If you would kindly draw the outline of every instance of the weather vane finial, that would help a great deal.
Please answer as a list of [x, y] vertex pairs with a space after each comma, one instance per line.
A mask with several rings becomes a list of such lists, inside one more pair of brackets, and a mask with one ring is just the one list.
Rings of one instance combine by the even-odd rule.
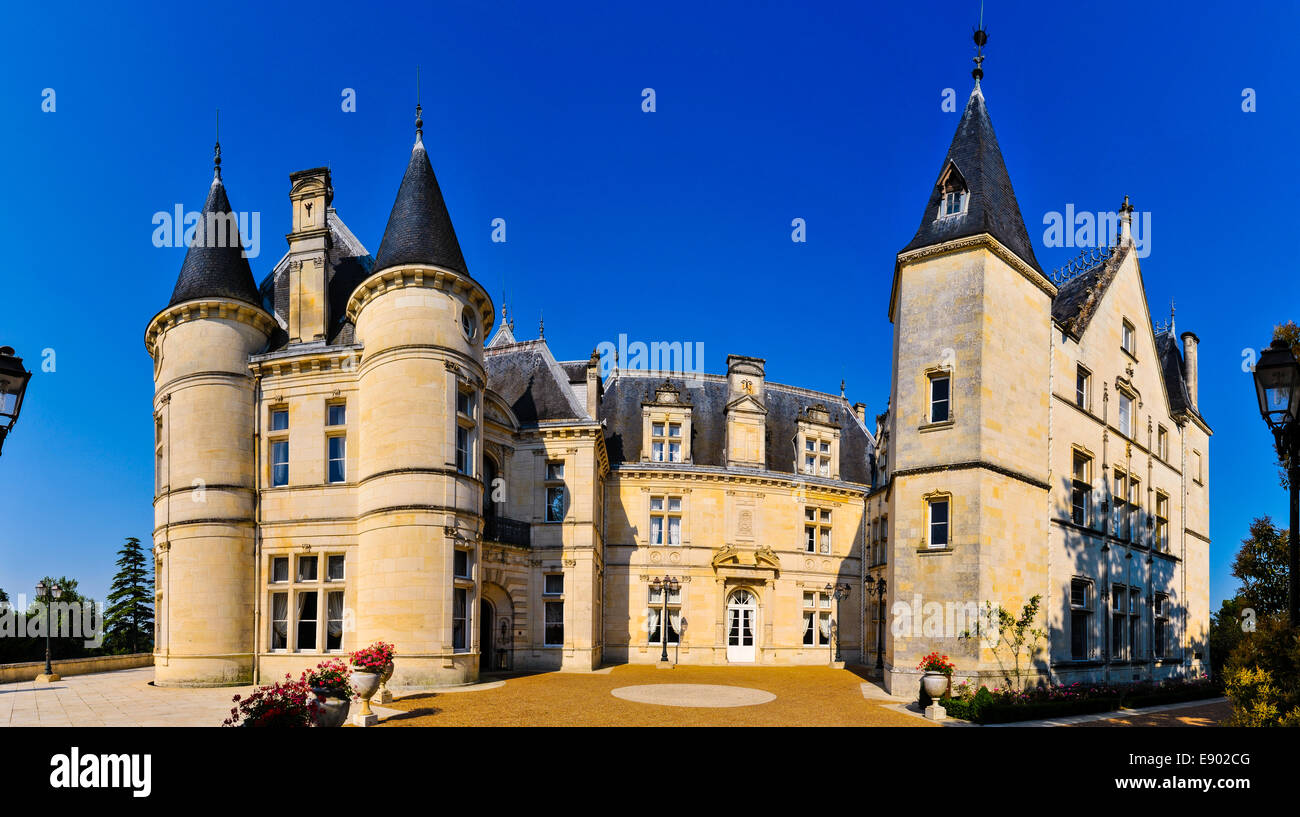
[[416, 113], [416, 129], [417, 143], [422, 143], [422, 130], [423, 126], [422, 113], [422, 108], [420, 102], [420, 75], [419, 66], [417, 66], [417, 71], [416, 94], [417, 98]]
[[216, 109], [216, 125], [215, 129], [216, 137], [216, 141], [214, 147], [214, 182], [221, 181], [221, 150], [219, 136], [219, 109]]
[[973, 59], [975, 67], [972, 71], [972, 75], [975, 80], [977, 88], [984, 74], [982, 68], [982, 64], [984, 57], [982, 51], [988, 40], [988, 36], [983, 24], [983, 2], [981, 1], [980, 20], [979, 27], [974, 31], [973, 38], [977, 48], [977, 55]]

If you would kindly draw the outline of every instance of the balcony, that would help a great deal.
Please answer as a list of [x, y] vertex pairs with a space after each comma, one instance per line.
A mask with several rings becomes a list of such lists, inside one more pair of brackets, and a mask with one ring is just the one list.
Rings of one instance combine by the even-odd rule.
[[490, 516], [485, 519], [484, 540], [497, 542], [526, 548], [530, 547], [530, 541], [531, 527], [530, 523], [502, 517]]

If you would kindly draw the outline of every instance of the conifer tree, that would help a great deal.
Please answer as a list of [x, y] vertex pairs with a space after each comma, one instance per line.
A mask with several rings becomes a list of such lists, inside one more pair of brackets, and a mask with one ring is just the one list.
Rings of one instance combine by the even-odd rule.
[[105, 625], [108, 645], [111, 652], [121, 651], [131, 653], [151, 650], [153, 633], [153, 591], [150, 566], [138, 538], [130, 537], [118, 553], [118, 572], [114, 577], [108, 599], [109, 606], [105, 618]]

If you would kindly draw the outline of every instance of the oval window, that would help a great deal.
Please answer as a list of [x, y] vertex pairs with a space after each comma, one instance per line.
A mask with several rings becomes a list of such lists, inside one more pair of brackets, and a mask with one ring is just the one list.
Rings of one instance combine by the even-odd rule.
[[471, 307], [467, 306], [463, 309], [461, 319], [462, 323], [462, 327], [467, 339], [472, 340], [475, 338], [477, 329], [476, 322], [476, 317], [474, 311]]

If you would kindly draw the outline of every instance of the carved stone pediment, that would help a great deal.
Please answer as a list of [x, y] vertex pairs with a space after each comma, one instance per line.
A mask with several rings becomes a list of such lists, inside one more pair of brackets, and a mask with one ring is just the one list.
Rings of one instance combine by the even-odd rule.
[[719, 575], [730, 577], [759, 574], [770, 574], [780, 570], [779, 558], [770, 546], [761, 546], [754, 550], [740, 549], [733, 545], [724, 545], [716, 550], [711, 560], [711, 565]]

